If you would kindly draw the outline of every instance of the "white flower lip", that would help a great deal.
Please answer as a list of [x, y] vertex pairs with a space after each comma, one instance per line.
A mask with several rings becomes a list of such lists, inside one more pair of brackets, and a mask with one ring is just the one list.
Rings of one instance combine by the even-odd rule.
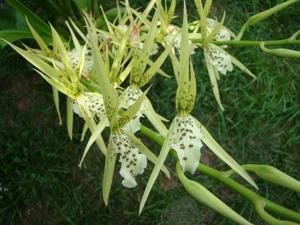
[[231, 72], [233, 69], [233, 67], [230, 56], [228, 53], [222, 52], [219, 50], [210, 45], [210, 47], [204, 49], [205, 53], [209, 56], [208, 58], [208, 62], [206, 63], [209, 63], [214, 66], [215, 69], [220, 72], [224, 75], [226, 75], [227, 72]]
[[142, 174], [147, 165], [147, 159], [145, 155], [144, 154], [140, 154], [138, 149], [131, 144], [128, 137], [121, 130], [121, 133], [117, 134], [112, 134], [111, 138], [114, 149], [116, 149], [116, 152], [120, 154], [119, 162], [121, 163], [121, 168], [119, 174], [125, 179], [122, 181], [122, 185], [128, 188], [132, 188], [136, 186], [137, 186], [137, 184], [135, 178], [138, 174]]
[[[74, 48], [68, 52], [68, 54], [71, 60], [73, 68], [76, 68], [79, 64], [79, 63], [83, 48], [82, 48], [80, 52], [78, 49]], [[87, 73], [93, 69], [93, 60], [91, 55], [90, 50], [86, 50], [85, 53], [84, 69], [84, 73]]]
[[200, 130], [197, 126], [195, 122], [193, 117], [189, 115], [185, 116], [181, 116], [177, 115], [174, 120], [174, 130], [170, 137], [171, 141], [171, 147], [176, 151], [181, 165], [184, 171], [190, 172], [194, 174], [199, 164], [201, 154], [200, 150], [203, 145], [201, 139], [202, 141], [202, 135]]
[[[130, 86], [126, 88], [123, 94], [123, 97], [120, 104], [121, 109], [122, 108], [127, 109], [136, 102], [138, 98], [142, 95], [142, 91], [138, 88], [134, 88]], [[144, 116], [143, 115], [145, 110], [145, 103], [142, 103], [140, 109], [131, 121], [130, 121], [124, 126], [124, 130], [129, 131], [134, 134], [135, 133], [141, 128], [140, 118]]]
[[[216, 33], [215, 39], [218, 41], [226, 41], [231, 39], [231, 38], [230, 34], [223, 26], [217, 34]], [[207, 27], [208, 35], [211, 34], [217, 25], [217, 21], [213, 19], [209, 18], [207, 18]]]
[[87, 112], [91, 112], [93, 114], [88, 116], [91, 117], [91, 118], [97, 116], [99, 120], [100, 119], [104, 119], [106, 118], [104, 102], [103, 97], [101, 94], [90, 92], [85, 92], [79, 96], [75, 101], [73, 105], [73, 111], [81, 117], [82, 117], [79, 108], [82, 107], [85, 109], [87, 109]]

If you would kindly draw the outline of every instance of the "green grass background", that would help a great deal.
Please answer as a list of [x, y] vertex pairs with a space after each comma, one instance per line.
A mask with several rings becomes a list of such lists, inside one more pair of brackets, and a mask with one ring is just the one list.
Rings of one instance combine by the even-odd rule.
[[[121, 187], [121, 179], [116, 170], [109, 207], [104, 207], [101, 195], [101, 187], [104, 159], [94, 146], [89, 154], [82, 170], [77, 166], [85, 144], [80, 142], [80, 136], [82, 121], [75, 119], [75, 134], [73, 142], [68, 139], [65, 124], [59, 125], [52, 99], [51, 88], [32, 69], [22, 58], [7, 48], [0, 54], [0, 185], [7, 190], [0, 192], [0, 224], [7, 225], [21, 224], [30, 225], [74, 224], [83, 225], [144, 224], [181, 224], [230, 225], [234, 223], [191, 199], [179, 183], [174, 172], [170, 180], [160, 176], [152, 191], [142, 216], [138, 216], [138, 206], [146, 183], [152, 168], [150, 164], [143, 176], [137, 178], [139, 185], [134, 190]], [[244, 48], [229, 48], [230, 52], [247, 65], [258, 77], [254, 81], [238, 69], [222, 77], [219, 83], [222, 99], [225, 109], [223, 113], [219, 110], [212, 94], [207, 72], [203, 62], [203, 55], [199, 52], [192, 57], [197, 75], [198, 92], [197, 101], [193, 114], [205, 125], [224, 148], [240, 163], [262, 163], [272, 165], [298, 179], [300, 170], [300, 65], [299, 60], [277, 58], [263, 54], [256, 47]], [[300, 5], [298, 4], [247, 30], [243, 39], [261, 40], [287, 38], [300, 28]], [[249, 16], [283, 1], [259, 1], [215, 0], [211, 15], [220, 18], [224, 10], [226, 11], [226, 25], [236, 32]], [[175, 114], [176, 80], [155, 77], [149, 96], [158, 112], [171, 120]], [[200, 174], [196, 174], [195, 178], [220, 197], [233, 208], [255, 224], [265, 224], [256, 215], [251, 206], [238, 195], [224, 186]], [[256, 179], [260, 188], [259, 192], [268, 198], [300, 212], [300, 194], [266, 183]], [[228, 168], [204, 147], [201, 162], [219, 169]], [[190, 21], [196, 18], [195, 8], [192, 1], [187, 0]], [[146, 0], [129, 1], [136, 7], [144, 7]], [[150, 148], [158, 151], [159, 147], [150, 141], [144, 140]], [[177, 15], [182, 15], [182, 2], [178, 1]], [[170, 170], [174, 171], [174, 162], [170, 158], [167, 162]], [[104, 1], [104, 6], [108, 8], [114, 5], [111, 1]], [[65, 108], [62, 104], [62, 111], [65, 116]], [[170, 71], [170, 67], [165, 66], [165, 70]]]

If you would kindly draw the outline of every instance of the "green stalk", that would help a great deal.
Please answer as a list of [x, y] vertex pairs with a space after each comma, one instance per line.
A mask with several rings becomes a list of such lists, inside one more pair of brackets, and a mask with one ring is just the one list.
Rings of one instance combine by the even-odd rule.
[[[259, 216], [269, 224], [274, 225], [297, 225], [300, 221], [300, 214], [296, 212], [279, 205], [267, 199], [242, 185], [234, 180], [228, 176], [230, 174], [227, 172], [222, 172], [212, 168], [201, 163], [198, 168], [199, 172], [215, 179], [221, 182], [235, 191], [242, 195], [242, 196], [253, 204], [255, 209]], [[142, 133], [153, 141], [161, 145], [163, 144], [164, 140], [162, 136], [150, 129], [142, 125], [141, 130]], [[268, 209], [273, 212], [292, 221], [296, 221], [296, 223], [290, 221], [280, 220], [275, 218], [266, 212], [265, 209]], [[171, 155], [176, 158], [176, 153]]]
[[[265, 46], [270, 46], [289, 45], [300, 45], [300, 40], [283, 39], [281, 40], [261, 41], [240, 40], [219, 41], [213, 41], [211, 42], [217, 45], [226, 45], [239, 47], [248, 46], [255, 46], [260, 47], [260, 46], [263, 42]], [[197, 38], [191, 38], [192, 42], [202, 44], [202, 40]]]

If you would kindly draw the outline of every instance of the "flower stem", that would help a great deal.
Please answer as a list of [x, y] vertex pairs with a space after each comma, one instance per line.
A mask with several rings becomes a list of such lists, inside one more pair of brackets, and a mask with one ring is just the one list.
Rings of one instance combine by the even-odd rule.
[[[240, 194], [254, 205], [254, 207], [259, 216], [269, 224], [274, 225], [297, 225], [300, 221], [300, 214], [296, 212], [279, 205], [269, 200], [258, 194], [246, 187], [237, 182], [228, 176], [228, 173], [217, 170], [203, 164], [200, 164], [198, 168], [199, 172], [215, 179], [221, 182], [232, 189]], [[160, 145], [162, 145], [164, 141], [163, 137], [154, 131], [149, 128], [142, 125], [141, 131], [144, 135]], [[293, 221], [295, 221], [298, 223], [290, 222], [292, 221], [281, 220], [275, 218], [266, 212], [265, 209], [268, 209], [273, 212], [281, 216]], [[172, 154], [173, 156], [177, 154]]]
[[[280, 40], [261, 41], [242, 40], [238, 40], [220, 41], [213, 41], [211, 42], [217, 45], [226, 45], [239, 47], [248, 46], [252, 46], [259, 47], [263, 42], [265, 46], [273, 46], [292, 45], [300, 45], [300, 40], [284, 39]], [[193, 43], [202, 43], [202, 40], [200, 39], [192, 39]]]

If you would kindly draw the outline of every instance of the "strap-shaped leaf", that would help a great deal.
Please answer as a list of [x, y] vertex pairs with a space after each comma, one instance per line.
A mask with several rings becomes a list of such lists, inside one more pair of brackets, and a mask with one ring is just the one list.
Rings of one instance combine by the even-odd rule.
[[27, 30], [18, 30], [11, 29], [7, 30], [0, 30], [0, 44], [0, 49], [6, 46], [8, 42], [2, 41], [3, 39], [7, 41], [12, 42], [22, 39], [32, 39], [33, 37], [31, 32]]
[[202, 141], [207, 145], [209, 149], [236, 172], [254, 187], [258, 189], [257, 185], [256, 184], [245, 170], [228, 154], [214, 139], [207, 130], [198, 120], [194, 118], [195, 122], [196, 120], [197, 125], [201, 131], [203, 137]]
[[48, 24], [44, 21], [37, 15], [18, 0], [6, 0], [6, 4], [7, 3], [16, 10], [29, 20], [32, 25], [37, 28], [39, 32], [41, 32], [46, 35], [50, 36], [50, 29]]
[[254, 225], [248, 221], [238, 214], [228, 206], [221, 200], [208, 190], [205, 187], [198, 183], [189, 179], [185, 176], [183, 171], [179, 163], [177, 163], [176, 168], [177, 173], [179, 179], [188, 193], [195, 199], [201, 203], [213, 209], [221, 214], [226, 217], [242, 225]]

